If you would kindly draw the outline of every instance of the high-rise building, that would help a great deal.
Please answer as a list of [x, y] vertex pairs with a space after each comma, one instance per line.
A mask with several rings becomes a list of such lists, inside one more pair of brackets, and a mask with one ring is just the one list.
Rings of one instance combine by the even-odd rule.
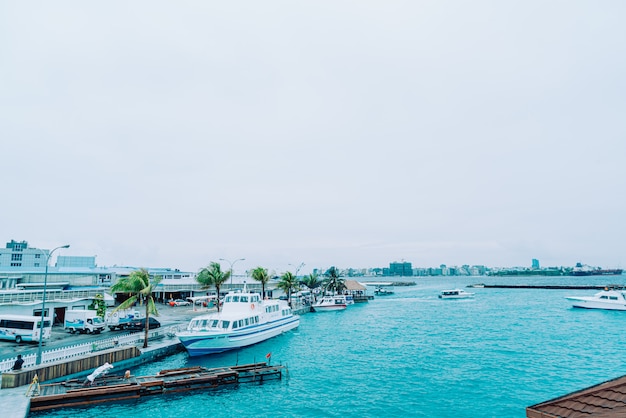
[[413, 276], [412, 264], [409, 262], [395, 262], [391, 263], [390, 262], [389, 273], [390, 276]]

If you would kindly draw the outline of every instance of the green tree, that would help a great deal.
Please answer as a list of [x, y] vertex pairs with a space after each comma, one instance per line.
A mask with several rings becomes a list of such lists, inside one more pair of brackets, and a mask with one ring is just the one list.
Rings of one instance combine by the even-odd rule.
[[196, 277], [196, 281], [201, 284], [203, 289], [208, 289], [212, 287], [215, 287], [218, 300], [216, 304], [218, 313], [220, 310], [220, 305], [219, 301], [220, 293], [220, 287], [229, 279], [230, 275], [230, 271], [223, 272], [219, 263], [215, 262], [211, 262], [209, 266], [204, 268], [200, 271]]
[[346, 290], [345, 280], [341, 278], [339, 270], [333, 266], [325, 273], [326, 278], [322, 281], [323, 288], [327, 291], [333, 292], [333, 294], [338, 294], [342, 293], [345, 288]]
[[308, 289], [313, 290], [319, 287], [322, 283], [322, 282], [318, 275], [312, 273], [307, 276], [305, 276], [303, 280], [300, 281], [300, 284], [306, 286]]
[[300, 282], [300, 284], [307, 287], [311, 292], [312, 300], [311, 298], [311, 303], [317, 300], [316, 293], [315, 295], [314, 290], [321, 286], [322, 281], [317, 274], [312, 273], [302, 279]]
[[102, 294], [96, 294], [95, 298], [89, 306], [88, 309], [92, 310], [96, 310], [98, 316], [104, 319], [106, 311], [106, 305]]
[[261, 267], [257, 267], [252, 271], [251, 275], [254, 280], [260, 282], [262, 285], [262, 297], [264, 300], [265, 296], [265, 287], [268, 282], [269, 282], [270, 278], [270, 277], [266, 268]]
[[277, 287], [283, 290], [288, 296], [288, 302], [291, 306], [291, 294], [293, 290], [297, 290], [298, 287], [298, 283], [296, 278], [291, 272], [287, 271], [281, 276], [279, 281]]
[[157, 284], [163, 279], [159, 276], [151, 280], [150, 275], [146, 269], [141, 269], [133, 272], [128, 276], [121, 279], [110, 288], [114, 292], [130, 293], [130, 297], [116, 308], [114, 312], [128, 308], [137, 302], [145, 305], [145, 335], [143, 348], [148, 348], [149, 319], [150, 313], [158, 317], [158, 313], [152, 293]]

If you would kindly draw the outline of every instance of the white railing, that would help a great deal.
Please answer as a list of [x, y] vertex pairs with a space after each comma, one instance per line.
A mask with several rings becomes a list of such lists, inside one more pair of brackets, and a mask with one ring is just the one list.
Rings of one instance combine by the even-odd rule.
[[[102, 293], [102, 289], [93, 289], [89, 290], [48, 290], [46, 293], [47, 300], [64, 301], [79, 299], [93, 298], [97, 295]], [[40, 302], [43, 297], [43, 291], [20, 291], [11, 289], [11, 292], [4, 292], [0, 293], [0, 303], [17, 303]]]
[[[142, 331], [134, 333], [102, 339], [89, 343], [77, 344], [44, 351], [42, 353], [41, 364], [51, 363], [71, 359], [102, 350], [123, 346], [132, 345], [136, 345], [143, 342], [145, 333]], [[171, 326], [164, 330], [158, 330], [149, 331], [149, 340], [154, 339], [161, 338], [165, 336], [173, 337], [180, 328], [176, 326]], [[7, 372], [11, 370], [15, 362], [16, 357], [0, 360], [0, 373]], [[36, 364], [36, 353], [22, 356], [24, 361], [22, 368], [34, 367]]]

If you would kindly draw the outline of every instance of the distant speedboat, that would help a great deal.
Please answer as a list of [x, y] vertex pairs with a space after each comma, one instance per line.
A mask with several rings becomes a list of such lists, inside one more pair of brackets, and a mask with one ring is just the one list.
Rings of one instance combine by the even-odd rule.
[[374, 290], [375, 295], [380, 295], [380, 296], [393, 294], [394, 293], [393, 289], [386, 286], [379, 286]]
[[626, 311], [626, 297], [622, 291], [614, 290], [604, 290], [592, 296], [583, 296], [579, 297], [569, 296], [565, 298], [573, 302], [573, 307], [580, 308], [593, 309], [616, 310]]
[[244, 286], [243, 291], [232, 291], [225, 295], [222, 312], [203, 315], [192, 318], [186, 330], [175, 333], [191, 357], [222, 352], [247, 346], [263, 341], [293, 329], [299, 326], [299, 316], [292, 313], [292, 310], [284, 300], [263, 300], [257, 292], [248, 292]]
[[483, 283], [477, 283], [473, 284], [467, 285], [468, 288], [484, 288], [485, 286], [485, 284]]
[[347, 303], [346, 299], [344, 295], [327, 295], [322, 297], [319, 301], [312, 305], [312, 309], [316, 312], [332, 311], [343, 310], [347, 308]]
[[438, 297], [441, 299], [458, 299], [473, 298], [475, 294], [476, 293], [467, 292], [461, 289], [453, 289], [451, 290], [445, 290], [441, 291]]

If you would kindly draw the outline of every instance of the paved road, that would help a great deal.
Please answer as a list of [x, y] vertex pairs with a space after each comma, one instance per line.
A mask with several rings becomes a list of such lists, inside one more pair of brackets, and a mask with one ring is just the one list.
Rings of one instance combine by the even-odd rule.
[[[52, 328], [52, 338], [44, 343], [43, 351], [76, 344], [88, 343], [95, 342], [99, 340], [127, 334], [127, 331], [110, 331], [108, 328], [100, 334], [95, 335], [87, 334], [71, 334], [64, 330], [62, 326], [57, 325]], [[192, 307], [171, 307], [168, 305], [158, 305], [159, 316], [156, 316], [162, 327], [166, 327], [174, 325], [186, 326], [191, 318], [207, 312], [206, 309], [198, 308], [194, 311]], [[13, 358], [18, 354], [26, 355], [37, 352], [38, 348], [38, 343], [26, 343], [18, 344], [14, 342], [0, 340], [0, 360], [8, 358]]]

